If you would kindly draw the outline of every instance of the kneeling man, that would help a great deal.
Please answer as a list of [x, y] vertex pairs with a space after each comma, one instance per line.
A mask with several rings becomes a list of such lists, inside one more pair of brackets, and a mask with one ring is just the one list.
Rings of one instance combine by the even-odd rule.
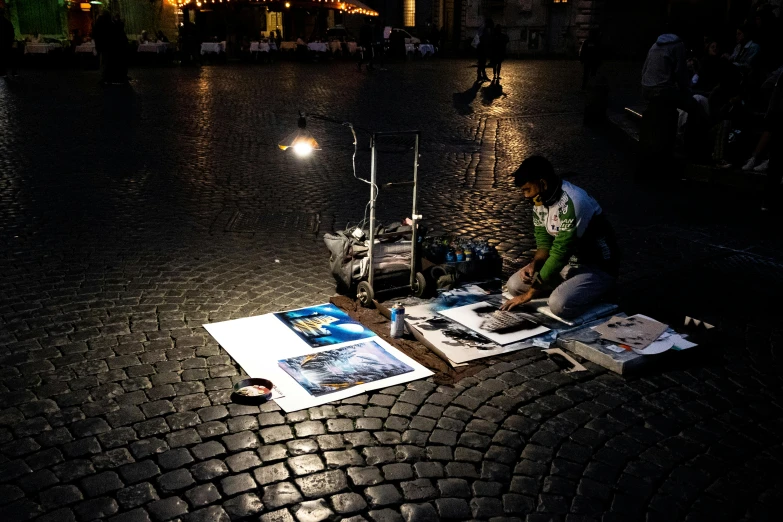
[[525, 160], [514, 174], [515, 185], [521, 188], [523, 196], [534, 203], [533, 218], [537, 250], [532, 261], [508, 280], [507, 288], [513, 297], [504, 303], [502, 309], [510, 310], [535, 298], [549, 296], [548, 304], [553, 313], [566, 319], [578, 316], [613, 290], [618, 273], [618, 251], [612, 228], [598, 203], [582, 189], [566, 181], [561, 180], [548, 160], [540, 156], [534, 156]]

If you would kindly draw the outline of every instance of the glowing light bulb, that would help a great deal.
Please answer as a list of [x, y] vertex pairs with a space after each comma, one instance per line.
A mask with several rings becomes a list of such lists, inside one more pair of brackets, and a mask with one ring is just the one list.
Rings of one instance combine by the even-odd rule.
[[293, 146], [294, 153], [300, 157], [305, 157], [310, 155], [313, 150], [312, 146], [308, 143], [298, 143]]

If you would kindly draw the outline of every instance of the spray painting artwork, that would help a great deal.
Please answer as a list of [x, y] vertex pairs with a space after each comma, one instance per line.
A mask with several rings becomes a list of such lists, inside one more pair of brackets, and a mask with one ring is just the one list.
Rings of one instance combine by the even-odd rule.
[[278, 361], [278, 365], [312, 396], [320, 396], [344, 390], [351, 387], [385, 379], [414, 371], [412, 367], [400, 361], [374, 341], [368, 341], [333, 349]]
[[366, 328], [361, 324], [352, 320], [346, 313], [331, 304], [325, 304], [284, 312], [280, 312], [273, 314], [279, 319], [311, 347], [316, 348], [369, 338], [375, 336], [374, 332]]
[[500, 345], [506, 345], [524, 340], [548, 332], [549, 328], [539, 325], [532, 316], [525, 314], [505, 312], [501, 311], [499, 302], [492, 300], [477, 303], [440, 311], [438, 313], [470, 329], [476, 333]]

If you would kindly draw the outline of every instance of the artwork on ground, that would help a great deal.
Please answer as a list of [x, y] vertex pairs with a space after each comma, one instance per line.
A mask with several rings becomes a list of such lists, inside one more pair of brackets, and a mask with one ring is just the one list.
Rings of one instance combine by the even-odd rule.
[[604, 339], [614, 341], [631, 347], [640, 350], [645, 349], [658, 339], [667, 329], [667, 325], [641, 315], [634, 315], [636, 316], [624, 317], [616, 316], [605, 323], [593, 328]]
[[487, 301], [439, 311], [439, 314], [464, 326], [483, 337], [500, 345], [505, 345], [521, 341], [548, 332], [549, 328], [540, 325], [533, 321], [529, 315], [503, 312], [499, 310], [500, 303], [494, 300]]
[[352, 320], [346, 313], [331, 304], [325, 304], [284, 312], [280, 312], [273, 314], [285, 324], [310, 346], [315, 348], [373, 337], [376, 334], [361, 324]]
[[413, 368], [397, 359], [373, 340], [302, 356], [279, 360], [278, 365], [312, 396], [320, 396], [344, 390], [348, 388], [412, 372]]
[[417, 338], [450, 362], [452, 366], [483, 358], [511, 352], [533, 346], [529, 341], [524, 341], [501, 345], [469, 328], [440, 314], [444, 311], [478, 303], [486, 303], [497, 307], [500, 303], [500, 296], [489, 296], [479, 289], [469, 288], [451, 291], [430, 302], [406, 307], [406, 324]]

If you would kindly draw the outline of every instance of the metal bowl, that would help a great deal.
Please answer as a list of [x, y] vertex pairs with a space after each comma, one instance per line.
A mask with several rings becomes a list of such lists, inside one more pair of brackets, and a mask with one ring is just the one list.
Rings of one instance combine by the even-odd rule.
[[[257, 378], [249, 378], [238, 382], [233, 386], [232, 401], [237, 403], [248, 404], [261, 404], [270, 400], [272, 396], [273, 383], [267, 379]], [[255, 388], [257, 385], [265, 388], [268, 392], [264, 392]]]

